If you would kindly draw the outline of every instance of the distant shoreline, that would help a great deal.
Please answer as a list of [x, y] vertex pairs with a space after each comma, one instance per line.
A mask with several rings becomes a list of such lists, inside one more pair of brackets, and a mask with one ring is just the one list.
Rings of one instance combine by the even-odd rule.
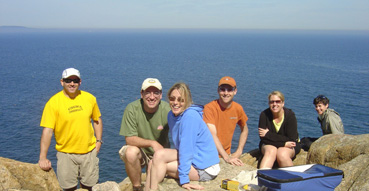
[[343, 33], [368, 34], [369, 30], [321, 30], [315, 29], [317, 30], [311, 29], [240, 29], [234, 29], [230, 28], [226, 29], [214, 28], [41, 28], [21, 26], [0, 26], [0, 33], [25, 32], [97, 32], [157, 32], [174, 32], [172, 33], [181, 32], [190, 32], [190, 33], [194, 32], [198, 33], [213, 32], [219, 32], [224, 33], [222, 32], [239, 33], [303, 33], [301, 34], [310, 33], [328, 34], [335, 33]]

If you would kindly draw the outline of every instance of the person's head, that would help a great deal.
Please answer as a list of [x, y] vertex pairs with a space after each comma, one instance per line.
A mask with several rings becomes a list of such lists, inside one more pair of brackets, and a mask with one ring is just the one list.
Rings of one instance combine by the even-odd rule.
[[143, 81], [141, 89], [141, 97], [143, 101], [144, 105], [144, 110], [149, 113], [155, 113], [157, 110], [159, 106], [160, 101], [162, 98], [162, 86], [159, 80], [155, 78], [148, 78]]
[[175, 116], [177, 116], [179, 115], [189, 107], [193, 104], [192, 97], [190, 90], [187, 84], [181, 82], [173, 85], [169, 90], [167, 96], [172, 111]]
[[322, 95], [318, 95], [313, 101], [314, 106], [315, 104], [315, 109], [319, 115], [323, 114], [329, 107], [329, 100], [326, 96]]
[[284, 106], [284, 103], [285, 99], [283, 93], [282, 93], [279, 91], [273, 91], [268, 95], [268, 99], [269, 107], [273, 114], [274, 113], [278, 113], [282, 111]]
[[233, 99], [237, 92], [236, 82], [235, 81], [232, 77], [226, 76], [221, 78], [218, 84], [218, 91], [220, 104], [224, 107], [224, 106], [227, 107], [232, 103]]
[[71, 98], [75, 98], [78, 95], [79, 91], [79, 87], [81, 84], [81, 80], [80, 73], [77, 69], [73, 68], [66, 68], [62, 73], [62, 77], [60, 81], [64, 91], [65, 95], [66, 95]]

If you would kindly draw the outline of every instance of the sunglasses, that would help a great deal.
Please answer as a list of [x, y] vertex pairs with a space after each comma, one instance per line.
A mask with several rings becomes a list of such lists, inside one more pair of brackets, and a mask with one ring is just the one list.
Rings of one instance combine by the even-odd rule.
[[280, 100], [271, 100], [270, 99], [269, 104], [273, 104], [274, 103], [279, 104], [283, 102]]
[[169, 101], [173, 102], [177, 100], [177, 102], [184, 102], [184, 99], [180, 98], [182, 97], [175, 98], [177, 97], [169, 97]]
[[319, 95], [315, 98], [326, 99], [328, 99], [323, 95]]
[[64, 79], [62, 80], [66, 83], [72, 83], [70, 82], [79, 83], [80, 81], [80, 79]]
[[232, 92], [236, 89], [233, 87], [218, 87], [219, 91], [223, 92], [227, 91], [228, 92]]

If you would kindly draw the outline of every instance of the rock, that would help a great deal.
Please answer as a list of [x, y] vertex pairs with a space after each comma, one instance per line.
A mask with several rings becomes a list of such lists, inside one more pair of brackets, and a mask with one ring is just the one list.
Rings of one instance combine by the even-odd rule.
[[332, 134], [323, 136], [313, 143], [310, 148], [307, 158], [307, 163], [311, 164], [312, 163], [322, 164], [323, 165], [342, 170], [344, 173], [344, 177], [340, 185], [336, 189], [336, 191], [357, 190], [369, 190], [369, 185], [368, 181], [369, 173], [369, 134], [357, 135], [349, 135], [345, 134], [339, 135], [334, 135]]
[[21, 162], [14, 160], [0, 157], [0, 190], [21, 190], [23, 191], [27, 190], [38, 191], [55, 191], [62, 190], [59, 185], [56, 175], [53, 169], [47, 172], [42, 170], [38, 165], [39, 164], [34, 164]]
[[369, 154], [369, 134], [358, 135], [336, 134], [327, 135], [323, 136], [313, 143], [310, 148], [307, 158], [307, 163], [311, 164], [314, 163], [325, 165], [333, 168], [337, 168], [340, 165], [350, 161], [356, 157], [362, 154]]
[[[302, 150], [293, 161], [294, 165], [300, 165], [316, 163], [342, 170], [344, 173], [344, 177], [341, 183], [334, 191], [359, 190], [369, 190], [369, 134], [363, 135], [326, 135], [320, 138], [312, 144], [309, 153]], [[17, 191], [40, 191], [48, 191], [61, 190], [54, 171], [45, 172], [39, 168], [38, 164], [32, 164], [20, 162], [13, 160], [0, 157], [0, 190]], [[192, 181], [191, 184], [198, 184], [203, 186], [205, 190], [222, 190], [220, 187], [222, 179], [233, 179], [245, 172], [249, 172], [257, 170], [257, 166], [261, 158], [261, 153], [256, 149], [242, 155], [240, 159], [244, 162], [245, 166], [238, 167], [227, 164], [221, 159], [220, 165], [221, 170], [217, 178], [211, 181], [205, 182]], [[132, 187], [131, 183], [128, 177], [119, 184], [110, 181], [93, 186], [93, 191], [103, 191], [107, 190], [112, 191], [131, 191]], [[177, 180], [170, 178], [166, 178], [163, 182], [159, 184], [159, 190], [166, 190], [170, 191], [177, 190], [184, 190], [179, 185]], [[142, 174], [142, 181], [145, 182], [146, 178], [145, 174]]]
[[341, 183], [336, 189], [336, 191], [343, 191], [350, 190], [350, 188], [356, 188], [356, 190], [369, 190], [369, 183], [367, 180], [369, 176], [369, 154], [364, 154], [366, 155], [361, 155], [350, 161], [346, 163], [339, 166], [338, 169], [344, 171], [344, 177]]
[[111, 181], [107, 181], [109, 182], [106, 182], [93, 186], [92, 191], [120, 191], [120, 187], [119, 186], [116, 182]]

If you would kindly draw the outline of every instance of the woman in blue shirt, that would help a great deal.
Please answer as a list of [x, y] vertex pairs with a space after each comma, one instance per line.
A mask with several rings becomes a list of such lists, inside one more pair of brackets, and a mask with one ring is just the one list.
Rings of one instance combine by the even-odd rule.
[[188, 189], [203, 189], [203, 187], [199, 185], [190, 184], [190, 180], [199, 181], [205, 181], [214, 179], [220, 171], [218, 153], [214, 141], [210, 132], [202, 117], [203, 106], [193, 105], [191, 93], [189, 87], [184, 83], [176, 83], [169, 89], [167, 97], [168, 97], [171, 110], [168, 114], [168, 123], [175, 149], [163, 149], [155, 152], [153, 159], [149, 164], [149, 169], [147, 175], [146, 190], [156, 190], [158, 187], [158, 183], [163, 180], [166, 174], [179, 180], [182, 187]]

